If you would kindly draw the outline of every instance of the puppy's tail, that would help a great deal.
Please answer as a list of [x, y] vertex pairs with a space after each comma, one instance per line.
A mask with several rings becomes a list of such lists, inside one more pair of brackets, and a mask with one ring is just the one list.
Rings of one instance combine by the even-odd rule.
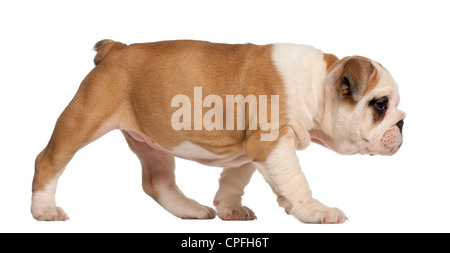
[[116, 49], [122, 48], [126, 46], [125, 44], [108, 39], [104, 39], [96, 43], [93, 49], [97, 52], [96, 57], [95, 55], [94, 61], [95, 65], [98, 65], [108, 54], [112, 49]]

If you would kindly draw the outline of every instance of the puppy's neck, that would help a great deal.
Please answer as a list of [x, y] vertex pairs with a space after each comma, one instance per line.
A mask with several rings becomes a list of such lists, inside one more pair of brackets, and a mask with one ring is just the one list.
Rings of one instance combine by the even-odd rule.
[[333, 150], [334, 144], [334, 142], [332, 138], [323, 131], [319, 129], [311, 129], [313, 130], [309, 131], [311, 137], [311, 141], [325, 147]]

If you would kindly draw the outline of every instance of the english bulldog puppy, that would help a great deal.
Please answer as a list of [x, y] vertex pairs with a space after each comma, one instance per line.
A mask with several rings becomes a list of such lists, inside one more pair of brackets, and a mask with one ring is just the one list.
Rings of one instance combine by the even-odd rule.
[[[224, 220], [256, 220], [255, 213], [241, 202], [245, 187], [256, 169], [260, 172], [277, 196], [278, 203], [289, 213], [304, 223], [344, 223], [347, 218], [341, 210], [326, 206], [313, 197], [296, 155], [296, 151], [306, 148], [312, 141], [342, 154], [371, 154], [394, 155], [403, 143], [402, 130], [405, 113], [398, 109], [399, 99], [398, 87], [391, 75], [381, 64], [361, 56], [353, 56], [340, 59], [310, 46], [289, 44], [254, 45], [250, 44], [219, 44], [201, 41], [169, 41], [128, 45], [110, 40], [102, 40], [96, 44], [95, 68], [86, 76], [74, 97], [57, 121], [49, 143], [36, 159], [33, 183], [31, 212], [35, 219], [48, 221], [67, 220], [69, 216], [54, 202], [57, 183], [66, 166], [78, 150], [114, 129], [121, 130], [131, 149], [142, 163], [142, 189], [168, 211], [177, 217], [191, 219], [212, 219], [217, 215]], [[213, 202], [216, 210], [186, 197], [175, 184], [175, 157], [192, 160], [207, 165], [223, 167], [219, 182], [219, 188]]]

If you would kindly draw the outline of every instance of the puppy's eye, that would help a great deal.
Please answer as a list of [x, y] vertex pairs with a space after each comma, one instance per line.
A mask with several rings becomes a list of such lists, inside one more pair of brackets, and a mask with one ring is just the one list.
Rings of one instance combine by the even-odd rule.
[[376, 98], [375, 98], [369, 102], [369, 107], [372, 107], [373, 117], [373, 123], [376, 124], [377, 124], [382, 121], [387, 111], [388, 103], [389, 102], [388, 97], [384, 96], [386, 97]]
[[375, 106], [378, 111], [383, 111], [386, 107], [386, 102], [384, 101], [379, 101], [375, 103]]
[[381, 113], [385, 111], [387, 109], [388, 99], [387, 97], [383, 97], [378, 99], [373, 99], [369, 104], [369, 105], [374, 107], [377, 111]]

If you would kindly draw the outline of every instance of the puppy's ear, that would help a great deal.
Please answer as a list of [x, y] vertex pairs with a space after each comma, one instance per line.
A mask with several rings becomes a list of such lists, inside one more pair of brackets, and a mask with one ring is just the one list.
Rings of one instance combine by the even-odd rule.
[[341, 81], [340, 91], [342, 96], [351, 96], [354, 101], [359, 101], [362, 97], [367, 86], [369, 79], [370, 75], [374, 68], [370, 61], [358, 56], [354, 56], [349, 58], [344, 64]]

